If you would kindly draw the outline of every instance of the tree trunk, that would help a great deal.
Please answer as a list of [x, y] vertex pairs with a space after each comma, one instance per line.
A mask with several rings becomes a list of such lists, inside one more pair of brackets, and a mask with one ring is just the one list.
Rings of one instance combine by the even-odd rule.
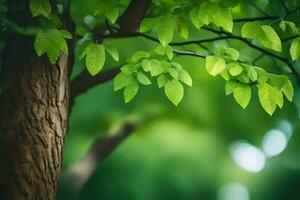
[[0, 199], [25, 200], [54, 200], [60, 172], [64, 142], [64, 138], [66, 133], [69, 103], [69, 92], [68, 69], [67, 64], [68, 60], [67, 56], [62, 56], [57, 64], [51, 65], [46, 57], [38, 58], [33, 49], [33, 38], [17, 36], [8, 39], [4, 55], [4, 59], [2, 73], [2, 87], [0, 107]]

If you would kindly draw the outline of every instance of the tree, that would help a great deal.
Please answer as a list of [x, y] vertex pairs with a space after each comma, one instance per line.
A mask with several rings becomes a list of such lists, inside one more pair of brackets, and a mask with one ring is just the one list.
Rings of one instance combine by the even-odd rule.
[[[270, 15], [270, 8], [261, 9], [259, 4], [251, 1], [235, 1], [225, 0], [221, 1], [155, 0], [110, 1], [106, 0], [87, 1], [89, 16], [77, 17], [77, 13], [71, 8], [76, 1], [35, 0], [25, 1], [6, 0], [1, 2], [2, 40], [6, 42], [2, 58], [1, 79], [0, 128], [1, 132], [0, 159], [0, 198], [5, 199], [54, 199], [60, 174], [64, 139], [67, 132], [68, 117], [77, 96], [99, 84], [114, 79], [114, 91], [123, 90], [125, 104], [130, 102], [140, 89], [140, 85], [150, 85], [156, 77], [158, 87], [163, 89], [168, 99], [177, 106], [184, 97], [184, 86], [192, 86], [192, 78], [182, 65], [172, 59], [176, 56], [194, 56], [205, 60], [205, 66], [209, 74], [216, 76], [220, 75], [226, 82], [226, 95], [232, 94], [239, 105], [245, 109], [250, 101], [253, 88], [257, 87], [259, 100], [264, 110], [271, 116], [277, 107], [282, 108], [285, 97], [292, 102], [294, 92], [291, 77], [295, 83], [300, 83], [299, 73], [297, 69], [299, 54], [299, 28], [295, 25], [299, 9], [296, 1], [280, 1], [273, 3], [283, 5], [277, 7], [277, 15]], [[113, 46], [115, 39], [125, 37], [144, 38], [158, 44], [153, 50], [136, 52], [124, 63], [120, 63], [121, 67], [103, 70], [107, 54], [119, 61], [118, 51]], [[102, 160], [123, 140], [132, 132], [136, 124], [126, 123], [114, 138], [106, 138], [96, 141], [87, 156], [93, 156], [97, 162]], [[258, 53], [257, 58], [251, 58], [235, 49], [230, 41], [237, 41], [246, 45]], [[77, 58], [85, 60], [86, 70], [71, 81], [70, 76]], [[216, 35], [208, 38], [204, 36], [195, 40], [189, 40], [189, 33], [196, 30]], [[269, 59], [274, 67], [267, 68], [277, 73], [272, 73], [255, 65], [262, 58]], [[75, 166], [68, 172], [73, 176], [81, 175]], [[223, 44], [216, 48], [211, 48], [209, 44], [226, 41], [227, 45]], [[243, 9], [245, 14], [235, 14], [234, 7]], [[90, 172], [82, 180], [87, 179]], [[79, 164], [85, 162], [84, 158]]]

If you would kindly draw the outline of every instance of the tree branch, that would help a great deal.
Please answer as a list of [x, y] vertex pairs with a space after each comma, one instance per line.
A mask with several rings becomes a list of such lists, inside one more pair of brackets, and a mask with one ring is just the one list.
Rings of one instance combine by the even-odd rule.
[[246, 18], [235, 19], [232, 21], [237, 22], [248, 22], [259, 21], [270, 20], [274, 20], [279, 18], [281, 17], [275, 16], [262, 16], [264, 17], [260, 17]]
[[121, 17], [119, 18], [118, 23], [120, 26], [122, 32], [129, 33], [135, 33], [139, 31], [140, 24], [144, 17], [150, 5], [151, 1], [152, 0], [132, 0], [129, 5], [128, 7]]
[[196, 57], [205, 58], [206, 56], [195, 53], [197, 52], [189, 51], [182, 51], [174, 49], [173, 48], [173, 53], [177, 54], [178, 55], [195, 56], [193, 57]]
[[122, 142], [131, 134], [135, 131], [136, 125], [128, 122], [122, 125], [112, 136], [108, 136], [101, 138], [96, 139], [88, 151], [79, 161], [74, 164], [64, 172], [63, 176], [63, 180], [68, 182], [68, 184], [72, 184], [72, 188], [73, 192], [79, 192], [84, 185], [89, 179], [90, 177], [95, 171], [101, 162], [107, 158], [118, 146]]
[[101, 83], [104, 83], [114, 78], [120, 71], [120, 67], [116, 67], [116, 68], [109, 69], [103, 72], [102, 72], [95, 76], [91, 76], [88, 72], [89, 71], [85, 70], [78, 76], [73, 80], [72, 80], [70, 84], [71, 92], [71, 100], [72, 104], [74, 100], [79, 94], [86, 92], [89, 89]]

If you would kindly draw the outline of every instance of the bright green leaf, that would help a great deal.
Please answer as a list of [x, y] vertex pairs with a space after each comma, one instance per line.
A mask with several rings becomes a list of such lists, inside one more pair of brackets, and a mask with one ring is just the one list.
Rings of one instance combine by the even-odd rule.
[[149, 72], [151, 69], [151, 61], [148, 59], [144, 59], [142, 62], [142, 67], [145, 72]]
[[249, 103], [251, 98], [251, 87], [248, 85], [242, 84], [238, 83], [240, 84], [237, 84], [233, 91], [233, 94], [236, 101], [243, 109], [245, 109]]
[[122, 72], [118, 74], [114, 79], [114, 91], [117, 91], [129, 85], [133, 80], [132, 76], [129, 74]]
[[163, 74], [162, 74], [158, 76], [157, 81], [158, 87], [161, 88], [165, 86], [168, 82], [168, 78], [167, 75]]
[[235, 63], [230, 63], [228, 66], [229, 72], [232, 76], [236, 76], [242, 73], [243, 69], [239, 64]]
[[137, 80], [142, 84], [145, 85], [150, 85], [151, 83], [150, 79], [143, 73], [142, 72], [138, 72], [137, 76]]
[[138, 51], [136, 52], [132, 55], [130, 59], [133, 63], [137, 63], [144, 59], [144, 58], [148, 58], [149, 56], [149, 54], [147, 52], [143, 51]]
[[111, 56], [115, 61], [119, 61], [119, 54], [117, 49], [111, 46], [109, 46], [105, 45], [106, 50]]
[[156, 60], [157, 59], [153, 59], [149, 62], [151, 63], [150, 73], [152, 77], [156, 76], [160, 74], [164, 71], [162, 66], [161, 65], [160, 61]]
[[281, 41], [279, 37], [275, 31], [272, 27], [267, 25], [263, 25], [262, 27], [261, 25], [262, 30], [264, 33], [265, 37], [261, 38], [260, 40], [261, 44], [262, 44], [267, 48], [273, 49], [274, 50], [280, 52], [282, 49]]
[[276, 109], [277, 105], [280, 107], [282, 107], [283, 103], [282, 96], [282, 92], [277, 89], [266, 83], [262, 83], [257, 85], [258, 89], [258, 94], [260, 102], [265, 111], [270, 115], [272, 115]]
[[207, 56], [206, 59], [206, 68], [209, 74], [212, 74], [210, 75], [215, 76], [221, 73], [225, 70], [225, 63], [224, 59], [220, 58], [216, 56]]
[[236, 49], [232, 48], [223, 48], [222, 51], [223, 54], [231, 59], [236, 60], [238, 60], [239, 56], [239, 53]]
[[286, 97], [290, 102], [292, 102], [294, 94], [294, 91], [293, 86], [290, 80], [287, 80], [286, 84], [282, 87], [282, 91]]
[[198, 29], [200, 29], [203, 25], [203, 24], [200, 19], [199, 12], [199, 7], [197, 7], [193, 8], [190, 12], [189, 17], [190, 15], [190, 19], [193, 25]]
[[93, 76], [99, 73], [103, 67], [105, 62], [105, 48], [103, 45], [95, 44], [91, 44], [90, 46], [89, 44], [86, 54], [86, 65], [87, 69], [92, 76]]
[[173, 78], [178, 79], [179, 74], [177, 70], [174, 68], [168, 68], [168, 72]]
[[252, 22], [248, 22], [244, 24], [241, 31], [242, 37], [246, 38], [253, 39], [256, 37], [257, 37], [257, 35], [261, 34], [262, 31], [260, 25], [256, 24], [258, 23]]
[[182, 99], [184, 95], [184, 89], [182, 85], [178, 80], [174, 79], [173, 79], [166, 84], [164, 88], [165, 88], [165, 93], [168, 98], [173, 104], [177, 106], [180, 102]]
[[190, 75], [186, 70], [182, 69], [180, 71], [179, 69], [179, 74], [178, 79], [182, 82], [189, 86], [192, 86], [192, 79]]
[[226, 95], [232, 94], [233, 93], [235, 88], [237, 87], [239, 83], [237, 81], [231, 80], [227, 82], [226, 81], [225, 88]]
[[290, 49], [290, 54], [293, 61], [298, 59], [299, 57], [300, 59], [300, 43], [299, 38], [295, 38], [292, 42]]
[[160, 42], [163, 46], [167, 46], [172, 40], [173, 39], [174, 25], [174, 20], [169, 16], [165, 16], [158, 21], [156, 26], [158, 37], [158, 38]]
[[138, 83], [136, 81], [132, 81], [129, 85], [125, 87], [123, 95], [124, 95], [124, 99], [125, 103], [127, 103], [131, 101], [136, 95], [138, 91], [139, 87]]

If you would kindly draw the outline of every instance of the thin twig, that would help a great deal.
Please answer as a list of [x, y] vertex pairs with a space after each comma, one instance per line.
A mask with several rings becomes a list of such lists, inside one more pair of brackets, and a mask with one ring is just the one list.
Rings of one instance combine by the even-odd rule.
[[261, 21], [268, 20], [272, 20], [280, 18], [281, 17], [275, 16], [262, 16], [264, 17], [260, 17], [246, 18], [235, 19], [232, 21], [237, 22], [246, 22]]
[[205, 58], [206, 56], [195, 53], [197, 52], [189, 51], [184, 51], [173, 49], [173, 52], [178, 55], [195, 56], [193, 57], [196, 57]]

